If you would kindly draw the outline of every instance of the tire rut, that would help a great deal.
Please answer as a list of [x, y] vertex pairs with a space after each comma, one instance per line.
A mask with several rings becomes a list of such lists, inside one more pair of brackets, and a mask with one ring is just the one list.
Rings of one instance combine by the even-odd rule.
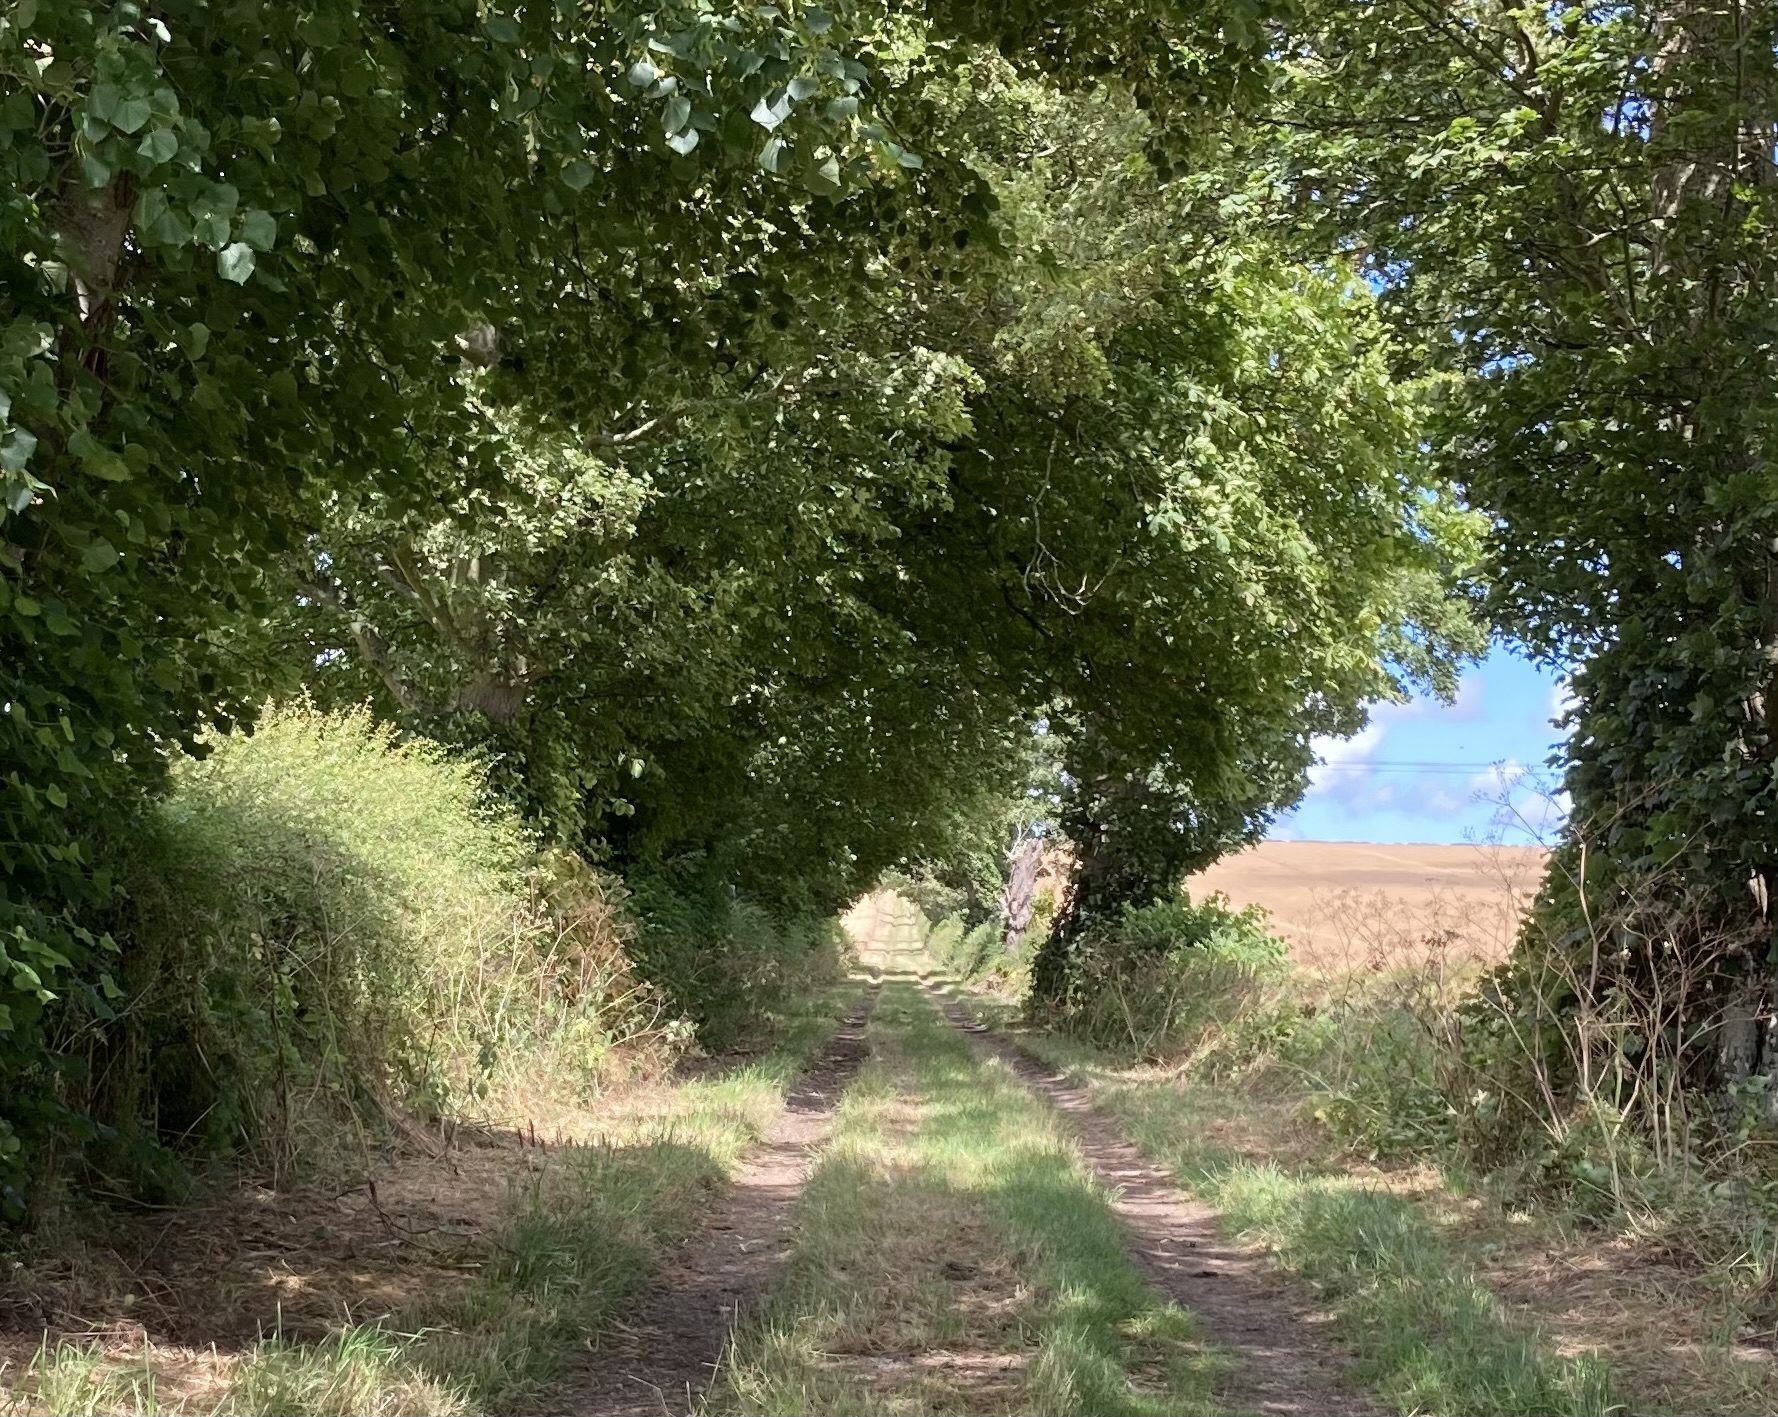
[[610, 1332], [600, 1336], [587, 1373], [560, 1411], [585, 1417], [657, 1417], [690, 1413], [714, 1376], [725, 1343], [738, 1317], [760, 1299], [787, 1261], [793, 1211], [819, 1151], [831, 1135], [837, 1101], [868, 1055], [866, 1031], [881, 988], [874, 982], [817, 1059], [796, 1080], [777, 1119], [747, 1157], [712, 1214]]
[[1240, 1362], [1223, 1384], [1221, 1398], [1233, 1411], [1281, 1417], [1336, 1414], [1340, 1417], [1380, 1417], [1383, 1409], [1343, 1374], [1353, 1356], [1324, 1331], [1328, 1321], [1258, 1254], [1231, 1243], [1219, 1233], [1218, 1211], [1182, 1193], [1161, 1168], [1146, 1160], [1084, 1093], [1012, 1040], [975, 1022], [952, 1000], [928, 982], [928, 988], [946, 1018], [983, 1050], [1005, 1061], [1026, 1085], [1047, 1100], [1064, 1117], [1095, 1176], [1113, 1192], [1113, 1208], [1126, 1227], [1129, 1255], [1157, 1291], [1198, 1317], [1210, 1338], [1231, 1351]]

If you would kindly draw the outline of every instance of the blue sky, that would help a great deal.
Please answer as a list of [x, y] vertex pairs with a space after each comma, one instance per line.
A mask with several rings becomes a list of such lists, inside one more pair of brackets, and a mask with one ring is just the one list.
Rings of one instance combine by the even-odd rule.
[[1480, 840], [1527, 844], [1549, 833], [1560, 821], [1563, 806], [1546, 761], [1563, 736], [1551, 725], [1566, 693], [1560, 678], [1499, 646], [1464, 675], [1456, 702], [1448, 707], [1428, 698], [1374, 709], [1369, 728], [1352, 739], [1319, 742], [1322, 765], [1313, 770], [1311, 788], [1301, 806], [1273, 826], [1272, 839], [1447, 843]]

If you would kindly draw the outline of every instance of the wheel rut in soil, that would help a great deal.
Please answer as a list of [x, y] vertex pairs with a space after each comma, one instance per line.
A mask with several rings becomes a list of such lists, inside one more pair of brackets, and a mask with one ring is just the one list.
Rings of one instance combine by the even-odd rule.
[[1209, 1337], [1234, 1354], [1238, 1365], [1225, 1381], [1219, 1397], [1232, 1411], [1282, 1417], [1337, 1414], [1341, 1417], [1380, 1417], [1376, 1399], [1345, 1379], [1343, 1371], [1354, 1356], [1325, 1332], [1327, 1320], [1258, 1254], [1227, 1241], [1219, 1232], [1217, 1211], [1180, 1191], [1161, 1168], [1146, 1160], [1081, 1090], [1010, 1039], [974, 1021], [955, 1002], [929, 983], [930, 992], [949, 1021], [984, 1050], [1003, 1059], [1023, 1082], [1053, 1105], [1068, 1123], [1092, 1171], [1114, 1194], [1114, 1208], [1127, 1230], [1129, 1254], [1155, 1290], [1197, 1316]]
[[655, 1417], [690, 1413], [715, 1374], [723, 1346], [738, 1317], [760, 1299], [787, 1260], [794, 1205], [814, 1167], [816, 1153], [831, 1135], [837, 1101], [868, 1055], [866, 1031], [881, 988], [874, 982], [818, 1058], [793, 1084], [782, 1112], [745, 1160], [711, 1216], [610, 1333], [600, 1336], [587, 1372], [561, 1410], [582, 1417]]

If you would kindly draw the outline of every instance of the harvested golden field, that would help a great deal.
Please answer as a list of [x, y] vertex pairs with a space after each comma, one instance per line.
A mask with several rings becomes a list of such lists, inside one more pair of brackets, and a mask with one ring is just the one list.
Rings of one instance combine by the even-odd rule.
[[1219, 891], [1238, 907], [1255, 904], [1264, 908], [1302, 966], [1320, 972], [1369, 971], [1436, 960], [1458, 965], [1495, 962], [1509, 951], [1523, 912], [1539, 888], [1547, 853], [1540, 848], [1463, 845], [1409, 845], [1332, 842], [1266, 842], [1219, 862], [1187, 883], [1194, 899]]

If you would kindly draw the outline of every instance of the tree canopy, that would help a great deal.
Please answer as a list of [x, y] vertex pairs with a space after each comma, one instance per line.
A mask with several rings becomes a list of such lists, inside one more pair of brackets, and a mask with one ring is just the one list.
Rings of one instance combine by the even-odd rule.
[[390, 720], [492, 757], [496, 779], [549, 838], [632, 871], [683, 861], [787, 906], [831, 909], [893, 862], [946, 850], [973, 799], [1019, 777], [1033, 719], [1051, 712], [1085, 782], [1160, 776], [1220, 843], [1254, 832], [1301, 791], [1313, 734], [1355, 730], [1368, 702], [1449, 677], [1475, 633], [1448, 583], [1472, 557], [1475, 529], [1419, 446], [1422, 398], [1349, 253], [1304, 257], [1243, 207], [1225, 120], [1266, 99], [1271, 16], [1248, 4], [575, 6], [553, 3], [25, 4], [0, 19], [1, 290], [0, 774], [5, 774], [0, 1033], [6, 1128], [65, 1125], [54, 1086], [56, 1029], [113, 1007], [107, 849], [180, 751], [202, 756], [207, 732], [249, 724], [270, 693], [373, 701]]

